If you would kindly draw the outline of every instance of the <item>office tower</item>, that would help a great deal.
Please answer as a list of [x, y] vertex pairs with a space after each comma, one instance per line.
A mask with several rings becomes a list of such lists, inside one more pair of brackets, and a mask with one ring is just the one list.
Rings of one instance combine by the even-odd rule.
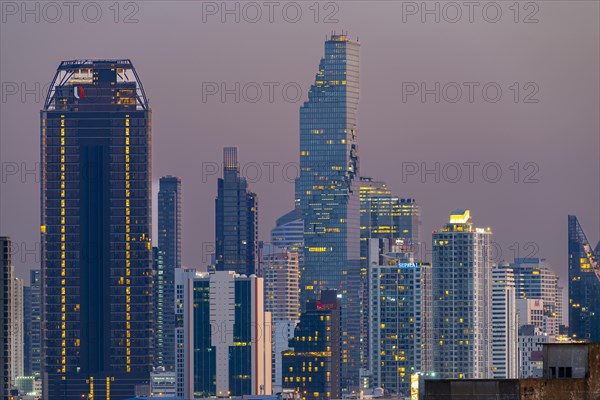
[[518, 321], [514, 275], [511, 269], [507, 268], [494, 268], [492, 271], [492, 336], [493, 340], [492, 347], [493, 379], [517, 379], [519, 373], [518, 350]]
[[442, 379], [490, 379], [492, 374], [492, 315], [491, 300], [492, 296], [491, 255], [491, 229], [474, 227], [469, 210], [456, 210], [450, 216], [449, 223], [439, 230], [433, 232], [432, 292], [433, 298], [433, 372], [439, 374]]
[[568, 222], [569, 281], [569, 321], [570, 333], [573, 338], [580, 340], [587, 340], [593, 342], [600, 342], [600, 267], [599, 263], [600, 243], [593, 250], [576, 216], [569, 215]]
[[24, 296], [23, 298], [24, 287], [23, 280], [17, 277], [13, 277], [11, 294], [12, 298], [11, 307], [12, 307], [11, 312], [12, 332], [11, 337], [12, 342], [11, 349], [12, 352], [11, 357], [11, 372], [12, 376], [11, 379], [14, 383], [16, 377], [24, 376]]
[[273, 245], [280, 247], [289, 249], [300, 253], [303, 247], [304, 235], [304, 225], [301, 213], [298, 208], [295, 208], [276, 220], [276, 227], [271, 230], [271, 241]]
[[[424, 321], [424, 304], [430, 300], [427, 295], [427, 290], [424, 286], [431, 271], [431, 266], [427, 264], [403, 261], [389, 257], [382, 266], [372, 257], [368, 257], [372, 262], [369, 267], [370, 305], [370, 328], [369, 343], [371, 386], [383, 388], [388, 394], [403, 397], [410, 396], [411, 373], [424, 372], [423, 358], [424, 349], [428, 344], [422, 341], [427, 325]], [[370, 238], [370, 242], [378, 240]]]
[[240, 168], [237, 157], [237, 147], [225, 147], [223, 151], [223, 177], [218, 179], [218, 194], [215, 202], [216, 208], [216, 269], [220, 271], [234, 271], [240, 274], [254, 274], [258, 263], [258, 243], [257, 239], [258, 231], [258, 203], [256, 195], [248, 190], [246, 178], [240, 176]]
[[393, 195], [385, 182], [376, 181], [369, 177], [361, 177], [360, 182], [361, 256], [361, 260], [365, 260], [368, 238], [397, 238], [406, 239], [417, 255], [418, 253], [420, 218], [420, 208], [415, 199], [403, 198]]
[[289, 340], [293, 338], [294, 329], [298, 321], [300, 308], [299, 299], [299, 258], [298, 253], [290, 248], [283, 248], [269, 244], [261, 244], [261, 274], [264, 279], [264, 297], [265, 311], [270, 312], [272, 317], [273, 333], [272, 378], [274, 392], [280, 392], [282, 388], [282, 352], [289, 349]]
[[[369, 343], [369, 287], [368, 282], [369, 276], [367, 258], [369, 240], [374, 238], [389, 239], [402, 239], [406, 245], [413, 253], [418, 254], [420, 214], [419, 208], [414, 199], [403, 199], [393, 195], [385, 182], [376, 181], [369, 177], [360, 177], [360, 239], [361, 279], [362, 283], [361, 294], [361, 337], [364, 344]], [[369, 359], [369, 346], [363, 345], [361, 350], [362, 367], [366, 369]]]
[[114, 60], [74, 60], [61, 62], [49, 90], [41, 116], [41, 211], [44, 342], [44, 399], [80, 399], [92, 392], [96, 399], [110, 396], [112, 400], [133, 397], [139, 384], [147, 387], [153, 360], [153, 325], [151, 233], [151, 112], [142, 86], [131, 62], [126, 59]]
[[518, 323], [519, 327], [525, 325], [533, 325], [541, 332], [546, 335], [550, 334], [544, 330], [544, 307], [543, 300], [539, 299], [523, 299], [519, 298], [516, 302], [517, 313], [518, 317]]
[[321, 290], [319, 301], [312, 299], [306, 304], [306, 310], [300, 315], [300, 321], [295, 329], [294, 337], [290, 342], [290, 347], [294, 348], [283, 353], [283, 388], [294, 390], [302, 399], [341, 399], [341, 370], [339, 360], [341, 353], [341, 339], [340, 335], [342, 314], [341, 310], [342, 304], [338, 294], [335, 290]]
[[183, 372], [178, 371], [178, 375], [183, 374], [183, 398], [204, 397], [238, 397], [252, 395], [271, 395], [271, 314], [264, 311], [264, 298], [263, 279], [252, 276], [239, 275], [232, 271], [216, 271], [209, 273], [177, 273], [178, 284], [183, 292], [183, 327], [184, 333]]
[[41, 288], [41, 270], [30, 270], [30, 313], [26, 315], [30, 322], [30, 330], [26, 332], [29, 339], [29, 348], [30, 360], [29, 367], [30, 369], [28, 375], [40, 376], [41, 372], [42, 336], [41, 327], [42, 304]]
[[544, 314], [548, 320], [552, 319], [552, 325], [556, 325], [557, 330], [559, 324], [562, 323], [562, 290], [558, 284], [560, 278], [550, 268], [544, 259], [536, 258], [517, 258], [507, 266], [514, 271], [515, 278], [515, 283], [518, 297], [525, 299], [538, 299], [543, 301]]
[[155, 358], [154, 362], [156, 366], [163, 366], [168, 372], [175, 369], [175, 342], [174, 333], [175, 327], [174, 310], [174, 281], [175, 269], [181, 267], [182, 198], [181, 181], [180, 177], [167, 176], [161, 178], [159, 182], [158, 203], [158, 247], [162, 254], [162, 265], [158, 263], [159, 270], [155, 270], [157, 274], [155, 280], [155, 315], [156, 323]]
[[305, 306], [306, 300], [319, 298], [320, 291], [324, 289], [336, 289], [342, 297], [342, 334], [344, 345], [342, 349], [342, 386], [346, 388], [357, 388], [359, 383], [361, 325], [355, 322], [360, 320], [360, 233], [359, 170], [356, 115], [359, 96], [359, 43], [343, 35], [333, 35], [325, 43], [325, 53], [308, 95], [308, 99], [300, 109], [300, 173], [296, 183], [296, 200], [304, 222], [304, 265], [301, 274], [301, 307]]
[[11, 383], [11, 358], [12, 352], [11, 347], [12, 341], [11, 337], [12, 331], [11, 313], [12, 309], [12, 297], [11, 295], [13, 284], [11, 258], [11, 241], [10, 237], [4, 236], [0, 236], [0, 288], [0, 305], [1, 309], [0, 318], [0, 342], [2, 354], [0, 362], [0, 377], [1, 381], [0, 394], [0, 398], [4, 399], [8, 399], [10, 395]]

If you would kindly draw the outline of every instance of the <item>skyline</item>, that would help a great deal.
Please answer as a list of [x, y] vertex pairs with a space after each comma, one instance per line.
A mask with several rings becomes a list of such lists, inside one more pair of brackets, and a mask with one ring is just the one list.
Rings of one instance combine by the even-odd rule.
[[[593, 36], [586, 32], [549, 32], [541, 46], [542, 54], [521, 73], [476, 73], [477, 67], [465, 75], [458, 74], [460, 63], [444, 57], [449, 76], [430, 66], [443, 52], [417, 59], [419, 47], [400, 37], [395, 49], [406, 49], [411, 56], [406, 64], [385, 54], [385, 37], [366, 26], [357, 27], [351, 21], [358, 9], [343, 5], [342, 10], [352, 15], [338, 24], [325, 24], [298, 37], [297, 29], [287, 24], [283, 33], [294, 40], [282, 42], [267, 32], [257, 31], [258, 42], [225, 54], [203, 42], [202, 49], [221, 56], [212, 65], [207, 56], [195, 61], [198, 67], [228, 64], [223, 74], [208, 71], [191, 82], [191, 89], [176, 93], [189, 101], [180, 101], [183, 112], [168, 105], [175, 100], [164, 87], [171, 84], [170, 74], [164, 74], [157, 59], [141, 50], [131, 49], [131, 56], [144, 82], [154, 113], [154, 202], [160, 176], [169, 175], [181, 176], [184, 190], [183, 264], [202, 268], [210, 261], [198, 243], [213, 243], [211, 228], [214, 217], [212, 207], [219, 172], [202, 180], [202, 162], [219, 163], [220, 148], [233, 144], [240, 148], [242, 164], [250, 162], [298, 162], [297, 139], [298, 106], [306, 99], [306, 92], [322, 50], [316, 43], [332, 30], [342, 27], [353, 37], [360, 36], [362, 52], [361, 85], [363, 90], [359, 110], [359, 136], [362, 174], [387, 182], [393, 192], [402, 197], [414, 197], [422, 206], [423, 219], [421, 241], [430, 245], [429, 232], [441, 225], [450, 211], [457, 208], [470, 208], [477, 217], [478, 224], [491, 227], [503, 251], [503, 259], [511, 260], [510, 244], [516, 242], [522, 246], [530, 241], [539, 244], [538, 257], [546, 258], [566, 286], [567, 257], [566, 214], [577, 214], [593, 245], [600, 239], [597, 180], [598, 162], [597, 144], [598, 117], [587, 112], [598, 108], [598, 77], [588, 71], [597, 71], [597, 50], [586, 52], [590, 68], [579, 72], [583, 79], [565, 82], [567, 92], [537, 68], [533, 74], [529, 69], [548, 63], [549, 46], [559, 33], [580, 41]], [[431, 82], [475, 79], [507, 82], [536, 80], [540, 88], [540, 104], [423, 104], [419, 102], [402, 103], [398, 98], [390, 104], [385, 81], [395, 73], [402, 81]], [[0, 229], [17, 243], [35, 244], [38, 236], [37, 221], [37, 185], [34, 181], [23, 184], [10, 174], [2, 184]], [[2, 161], [34, 164], [38, 158], [36, 124], [41, 104], [15, 102], [11, 96], [2, 106]], [[285, 101], [234, 104], [209, 101], [205, 104], [195, 91], [202, 82], [268, 82], [273, 75], [273, 81], [298, 83], [303, 90], [303, 98], [293, 104]], [[498, 162], [503, 168], [503, 179], [496, 185], [479, 180], [475, 183], [421, 182], [413, 175], [403, 184], [400, 174], [403, 161], [432, 164], [436, 162]], [[265, 177], [259, 182], [250, 182], [251, 189], [258, 194], [261, 209], [259, 238], [265, 240], [276, 219], [289, 210], [293, 203], [293, 184], [278, 178], [273, 185]], [[3, 58], [2, 82], [45, 81], [59, 60], [87, 54], [87, 49], [75, 49], [64, 46], [47, 57], [41, 54], [34, 64], [10, 56], [12, 50], [9, 43], [9, 57]], [[530, 161], [538, 164], [540, 184], [513, 183], [510, 167], [516, 160], [521, 166]], [[240, 63], [223, 61], [271, 47], [275, 50], [264, 55], [267, 61], [250, 58], [242, 69]], [[440, 25], [414, 24], [401, 27], [418, 32], [422, 29], [444, 30], [454, 40], [460, 29]], [[20, 254], [15, 257], [15, 275], [27, 279], [28, 269], [40, 265], [28, 258], [26, 263], [20, 262]], [[244, 32], [250, 25], [208, 24], [207, 29], [227, 29]], [[515, 35], [529, 32], [523, 25], [507, 24], [518, 32], [503, 31], [513, 44]], [[503, 118], [515, 120], [511, 128], [487, 127], [487, 121], [499, 122]], [[479, 68], [493, 49], [484, 49], [481, 57], [465, 54]], [[436, 125], [423, 116], [433, 113], [443, 121], [444, 116], [458, 120]], [[544, 31], [552, 23], [552, 13], [545, 13], [543, 22], [531, 28]], [[223, 48], [231, 48], [237, 36], [219, 36]], [[277, 56], [283, 51], [296, 66], [288, 70]], [[567, 114], [553, 120], [554, 107], [563, 105]], [[585, 18], [584, 6], [570, 9], [571, 15]], [[564, 63], [547, 73], [553, 77], [564, 70]], [[15, 32], [20, 25], [4, 24], [1, 29]], [[441, 152], [426, 143], [433, 138], [440, 143]], [[581, 57], [580, 50], [560, 47], [562, 56], [568, 50]], [[561, 139], [561, 133], [573, 129], [572, 139]], [[502, 28], [476, 27], [486, 34]], [[482, 112], [481, 121], [464, 118]], [[133, 28], [143, 27], [153, 19], [147, 18]], [[454, 46], [447, 51], [468, 50], [465, 46]], [[552, 140], [539, 141], [547, 131]], [[561, 5], [544, 5], [544, 11], [550, 10]], [[97, 43], [90, 52], [97, 53], [102, 46]], [[390, 120], [390, 114], [399, 110], [401, 115]], [[417, 74], [416, 66], [426, 69], [427, 73]], [[118, 26], [115, 34], [132, 27]], [[199, 154], [195, 158], [186, 152], [192, 149]], [[198, 205], [207, 212], [193, 213]], [[548, 130], [538, 126], [547, 119]], [[148, 5], [143, 10], [153, 11], [156, 6]], [[8, 42], [6, 33], [1, 40], [3, 45]], [[390, 63], [378, 63], [382, 56]], [[99, 28], [85, 25], [90, 32]], [[24, 72], [14, 73], [17, 65]], [[502, 42], [500, 52], [509, 44]], [[294, 43], [294, 51], [285, 43]], [[195, 109], [201, 112], [192, 118]], [[33, 66], [35, 73], [28, 75]]]

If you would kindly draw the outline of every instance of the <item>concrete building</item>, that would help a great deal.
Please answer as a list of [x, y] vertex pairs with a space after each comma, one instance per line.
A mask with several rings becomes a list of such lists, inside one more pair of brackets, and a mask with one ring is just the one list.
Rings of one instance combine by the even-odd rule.
[[519, 378], [538, 378], [542, 376], [543, 360], [543, 355], [542, 353], [543, 345], [550, 343], [553, 339], [549, 336], [543, 333], [541, 329], [534, 325], [524, 325], [519, 328], [519, 359], [520, 373]]
[[492, 234], [490, 228], [477, 228], [473, 225], [469, 210], [457, 210], [450, 215], [449, 222], [441, 229], [433, 232], [432, 285], [433, 355], [433, 371], [443, 379], [486, 379], [492, 376], [492, 290], [491, 240]]
[[543, 363], [541, 378], [494, 380], [425, 380], [424, 393], [419, 393], [422, 400], [498, 400], [600, 400], [600, 343], [580, 343], [576, 344], [547, 344], [543, 346], [542, 355]]
[[514, 275], [511, 269], [505, 268], [494, 268], [492, 272], [492, 336], [493, 340], [492, 347], [493, 378], [498, 379], [513, 379], [518, 378], [519, 374], [518, 339], [518, 318], [516, 304], [516, 297]]
[[[544, 315], [550, 318], [554, 318], [556, 322], [551, 322], [550, 326], [557, 326], [563, 323], [562, 288], [558, 283], [559, 279], [558, 275], [552, 271], [545, 259], [537, 258], [516, 258], [508, 267], [514, 271], [517, 297], [523, 299], [533, 299], [542, 300]], [[558, 331], [554, 332], [547, 332], [550, 334], [558, 334]]]
[[209, 273], [184, 273], [176, 274], [178, 279], [176, 291], [183, 291], [183, 359], [181, 363], [177, 360], [176, 365], [183, 367], [183, 371], [178, 371], [178, 376], [183, 374], [183, 398], [188, 399], [194, 397], [236, 397], [252, 395], [268, 395], [272, 393], [271, 383], [272, 341], [271, 314], [264, 311], [264, 298], [263, 279], [255, 276], [238, 275], [233, 271], [217, 271]]
[[265, 311], [271, 313], [273, 326], [272, 378], [273, 392], [282, 392], [282, 352], [289, 350], [289, 340], [293, 338], [295, 326], [298, 322], [300, 309], [299, 298], [299, 253], [288, 247], [279, 247], [271, 244], [261, 243], [260, 248], [260, 273], [264, 280], [264, 297]]
[[260, 265], [260, 269], [261, 275], [264, 279], [265, 311], [270, 312], [274, 321], [294, 321], [298, 319], [300, 310], [299, 289], [299, 283], [300, 275], [297, 252], [269, 244], [263, 243], [260, 249], [261, 260]]
[[11, 341], [12, 329], [11, 315], [12, 307], [12, 297], [11, 295], [13, 284], [11, 258], [11, 241], [10, 237], [0, 236], [0, 347], [2, 357], [0, 357], [0, 399], [9, 399], [11, 384], [11, 360], [12, 352], [11, 348], [12, 340]]
[[14, 382], [17, 377], [25, 376], [24, 371], [24, 287], [23, 280], [17, 277], [13, 277], [11, 294], [12, 298], [11, 307], [11, 315], [12, 331], [11, 338], [12, 342], [11, 347], [12, 354], [11, 355], [11, 380]]

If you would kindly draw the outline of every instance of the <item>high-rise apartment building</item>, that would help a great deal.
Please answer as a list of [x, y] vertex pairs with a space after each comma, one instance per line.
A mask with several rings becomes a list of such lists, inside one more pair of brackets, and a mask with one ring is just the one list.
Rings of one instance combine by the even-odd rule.
[[133, 397], [138, 385], [147, 385], [153, 362], [153, 324], [151, 234], [151, 112], [141, 83], [131, 62], [125, 59], [81, 60], [61, 61], [52, 83], [41, 114], [41, 215], [44, 341], [43, 379], [44, 399], [79, 400], [93, 392], [95, 399], [110, 396], [112, 400]]
[[258, 202], [256, 194], [249, 191], [246, 178], [241, 176], [236, 147], [226, 147], [223, 151], [223, 177], [218, 179], [218, 193], [215, 203], [216, 210], [215, 214], [216, 220], [216, 269], [220, 271], [234, 271], [240, 274], [254, 274], [256, 270], [258, 261]]
[[271, 314], [264, 311], [263, 279], [255, 276], [238, 275], [233, 271], [216, 271], [211, 273], [177, 273], [177, 286], [183, 291], [183, 362], [176, 365], [183, 365], [183, 398], [188, 399], [196, 397], [239, 397], [253, 395], [271, 395], [271, 339]]
[[319, 300], [312, 299], [307, 302], [305, 311], [301, 314], [299, 323], [295, 327], [294, 337], [290, 342], [290, 347], [294, 349], [283, 352], [283, 388], [295, 391], [302, 399], [341, 399], [341, 365], [339, 361], [341, 354], [341, 299], [335, 290], [322, 290]]
[[273, 331], [272, 378], [274, 392], [282, 390], [282, 352], [289, 349], [289, 340], [293, 338], [294, 330], [298, 321], [300, 308], [299, 299], [299, 259], [298, 252], [286, 247], [280, 247], [270, 244], [263, 243], [260, 247], [261, 260], [260, 265], [260, 272], [264, 280], [264, 299], [265, 311], [270, 312], [272, 317]]
[[382, 266], [370, 256], [369, 274], [370, 300], [369, 369], [372, 387], [381, 387], [391, 396], [410, 397], [411, 375], [420, 372], [425, 372], [428, 367], [425, 355], [430, 345], [427, 341], [429, 328], [425, 306], [430, 301], [427, 283], [432, 267], [428, 264], [403, 261], [389, 257]]
[[12, 298], [11, 294], [13, 285], [11, 257], [11, 241], [10, 237], [4, 236], [0, 236], [0, 332], [0, 348], [2, 356], [0, 359], [0, 398], [4, 399], [8, 399], [10, 395], [11, 383], [11, 358], [12, 352], [11, 347], [12, 341], [11, 337], [12, 331], [11, 313], [12, 309]]
[[551, 270], [550, 267], [544, 259], [536, 258], [516, 258], [509, 264], [508, 268], [512, 269], [515, 276], [515, 285], [517, 293], [517, 297], [523, 299], [538, 299], [543, 301], [544, 314], [548, 320], [552, 319], [554, 325], [558, 326], [562, 323], [562, 289], [559, 285], [559, 276]]
[[433, 371], [443, 379], [487, 379], [492, 377], [492, 287], [491, 242], [492, 233], [489, 228], [476, 228], [472, 222], [469, 210], [458, 210], [451, 213], [449, 222], [441, 229], [433, 232], [432, 286], [433, 363]]
[[511, 269], [507, 268], [493, 268], [492, 273], [492, 347], [493, 379], [517, 379], [519, 375], [518, 338], [518, 321], [514, 275]]
[[175, 269], [181, 267], [182, 201], [181, 181], [180, 177], [167, 176], [161, 178], [159, 182], [158, 203], [158, 248], [162, 254], [162, 262], [157, 265], [159, 269], [155, 271], [156, 275], [154, 285], [155, 318], [156, 322], [155, 329], [156, 334], [155, 345], [155, 366], [163, 367], [168, 371], [173, 371], [175, 367], [175, 315], [173, 311], [175, 303], [174, 285]]
[[12, 331], [11, 338], [12, 342], [11, 347], [12, 354], [11, 355], [11, 365], [12, 382], [16, 382], [14, 378], [24, 376], [24, 306], [24, 284], [22, 279], [17, 277], [13, 277], [11, 294], [12, 298], [11, 305], [11, 315]]
[[261, 248], [261, 274], [264, 279], [265, 311], [270, 312], [274, 321], [291, 320], [297, 320], [299, 315], [300, 308], [299, 299], [299, 277], [298, 254], [297, 252], [269, 244], [263, 244]]
[[343, 35], [332, 35], [325, 43], [325, 53], [308, 94], [308, 99], [300, 109], [300, 174], [296, 182], [296, 200], [304, 222], [304, 262], [301, 274], [301, 304], [304, 309], [307, 299], [318, 299], [322, 289], [336, 289], [342, 298], [342, 386], [358, 388], [360, 363], [360, 324], [355, 322], [360, 321], [360, 225], [359, 170], [356, 115], [359, 97], [359, 43]]
[[569, 322], [570, 334], [574, 339], [600, 342], [600, 266], [599, 262], [600, 252], [600, 242], [596, 247], [592, 248], [576, 216], [569, 214], [568, 221], [569, 281]]

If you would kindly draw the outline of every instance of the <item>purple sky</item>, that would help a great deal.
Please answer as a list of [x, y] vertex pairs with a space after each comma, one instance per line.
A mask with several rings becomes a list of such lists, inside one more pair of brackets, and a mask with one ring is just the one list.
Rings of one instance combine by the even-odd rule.
[[[422, 239], [430, 248], [431, 231], [443, 225], [454, 208], [471, 208], [476, 226], [490, 226], [504, 258], [512, 259], [516, 242], [523, 257], [529, 253], [526, 243], [533, 241], [567, 286], [567, 213], [577, 214], [592, 244], [600, 239], [599, 3], [590, 1], [537, 2], [537, 8], [522, 2], [517, 24], [511, 2], [499, 2], [503, 14], [499, 22], [489, 23], [483, 16], [483, 3], [476, 7], [470, 24], [467, 7], [456, 24], [443, 21], [454, 17], [456, 9], [446, 8], [439, 24], [431, 16], [422, 24], [419, 14], [403, 16], [402, 11], [422, 3], [357, 1], [320, 4], [319, 23], [314, 22], [313, 2], [299, 2], [303, 15], [296, 24], [285, 21], [281, 11], [286, 4], [288, 20], [294, 18], [295, 7], [286, 2], [275, 8], [271, 24], [266, 7], [260, 20], [254, 23], [243, 21], [254, 17], [256, 11], [247, 7], [239, 23], [208, 14], [203, 23], [202, 2], [138, 2], [137, 23], [115, 23], [111, 3], [100, 3], [103, 15], [96, 24], [85, 21], [80, 8], [75, 10], [73, 24], [68, 21], [68, 9], [54, 24], [55, 10], [42, 10], [39, 24], [30, 15], [24, 24], [12, 10], [4, 10], [1, 26], [1, 158], [3, 169], [0, 199], [0, 234], [10, 235], [21, 248], [14, 261], [18, 276], [25, 277], [28, 269], [39, 265], [38, 258], [21, 250], [34, 248], [39, 239], [39, 186], [33, 176], [12, 175], [13, 167], [34, 169], [39, 158], [39, 112], [43, 103], [30, 94], [22, 102], [19, 94], [11, 95], [15, 83], [29, 88], [49, 82], [60, 60], [91, 57], [130, 58], [137, 68], [153, 109], [153, 179], [169, 174], [182, 176], [184, 196], [183, 260], [186, 265], [204, 266], [213, 235], [216, 176], [203, 177], [202, 170], [221, 162], [222, 146], [239, 146], [239, 157], [250, 178], [256, 177], [256, 164], [262, 165], [263, 177], [250, 185], [260, 198], [260, 237], [266, 240], [276, 218], [293, 207], [293, 184], [282, 177], [283, 164], [298, 161], [298, 118], [301, 101], [288, 102], [298, 84], [303, 89], [302, 102], [316, 72], [326, 34], [343, 29], [361, 40], [361, 95], [359, 111], [359, 150], [362, 174], [386, 181], [397, 195], [416, 198], [422, 206]], [[230, 94], [223, 104], [217, 94], [202, 100], [203, 82], [225, 82], [228, 87], [252, 83], [279, 82], [271, 103], [266, 88], [257, 103], [246, 101], [255, 95], [251, 84], [238, 104]], [[403, 99], [402, 88], [409, 82], [446, 85], [446, 100], [456, 95], [452, 81], [463, 87], [462, 99], [454, 103], [428, 95], [423, 104], [418, 94]], [[431, 174], [423, 183], [419, 174], [403, 177], [403, 170], [424, 163], [431, 170], [438, 161], [445, 168], [439, 184]], [[498, 183], [488, 183], [482, 176], [482, 165], [497, 162], [503, 173]], [[502, 89], [502, 96], [496, 104], [485, 100], [481, 87], [493, 81]], [[456, 163], [480, 162], [471, 184], [466, 166], [462, 166], [463, 177], [453, 184]], [[272, 183], [263, 163], [278, 162]], [[465, 82], [478, 82], [471, 104]], [[134, 10], [121, 3], [119, 21]], [[535, 91], [536, 103], [524, 103], [526, 96]], [[322, 22], [331, 11], [339, 23]], [[538, 23], [522, 23], [532, 12]], [[523, 183], [529, 172], [539, 183]], [[497, 10], [487, 7], [486, 19], [493, 18]], [[513, 183], [515, 162], [519, 167], [518, 183]], [[287, 83], [290, 89], [286, 100], [280, 88]], [[519, 86], [518, 102], [514, 103], [515, 81]], [[95, 17], [95, 10], [87, 9], [87, 19]], [[486, 179], [494, 179], [493, 164]]]

